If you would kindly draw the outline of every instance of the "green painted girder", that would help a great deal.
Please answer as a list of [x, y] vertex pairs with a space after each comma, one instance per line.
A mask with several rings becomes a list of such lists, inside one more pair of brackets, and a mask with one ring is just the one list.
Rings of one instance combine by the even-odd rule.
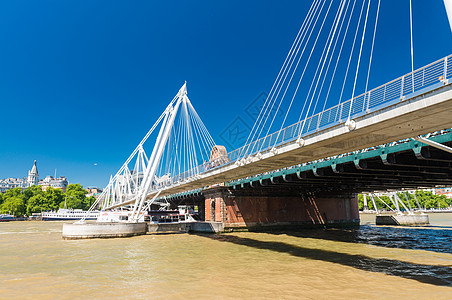
[[[243, 179], [227, 182], [226, 181], [225, 186], [239, 186], [243, 187], [245, 183], [250, 183], [254, 185], [259, 182], [262, 183], [266, 178], [273, 182], [274, 178], [279, 177], [285, 179], [287, 175], [296, 174], [298, 178], [301, 178], [303, 172], [312, 171], [316, 176], [318, 173], [318, 169], [330, 167], [336, 172], [337, 165], [353, 162], [357, 168], [360, 168], [359, 160], [363, 160], [378, 157], [380, 157], [384, 162], [387, 158], [388, 154], [396, 153], [411, 150], [418, 156], [421, 152], [421, 148], [428, 145], [412, 139], [409, 139], [403, 142], [393, 145], [390, 143], [385, 145], [379, 146], [375, 149], [370, 148], [365, 150], [362, 150], [339, 157], [329, 158], [323, 161], [317, 161], [301, 165], [290, 167], [286, 169], [271, 172]], [[452, 132], [448, 132], [440, 135], [429, 137], [430, 140], [440, 143], [452, 142]]]
[[[187, 196], [191, 196], [202, 193], [202, 191], [206, 188], [200, 188], [198, 189], [192, 190], [179, 193], [166, 196], [166, 198], [180, 197]], [[160, 200], [164, 198], [158, 198]]]

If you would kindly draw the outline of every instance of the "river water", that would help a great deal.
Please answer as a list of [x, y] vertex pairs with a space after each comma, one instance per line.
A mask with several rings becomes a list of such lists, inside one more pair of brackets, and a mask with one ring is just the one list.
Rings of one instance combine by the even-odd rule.
[[76, 298], [99, 299], [111, 298], [160, 299], [305, 299], [385, 298], [452, 299], [452, 214], [430, 214], [431, 226], [419, 228], [379, 227], [374, 225], [375, 215], [361, 215], [362, 228], [354, 230], [308, 230], [300, 232], [249, 233], [243, 232], [213, 235], [175, 234], [148, 235], [122, 239], [62, 240], [62, 223], [33, 221], [0, 223], [0, 299], [72, 299]]

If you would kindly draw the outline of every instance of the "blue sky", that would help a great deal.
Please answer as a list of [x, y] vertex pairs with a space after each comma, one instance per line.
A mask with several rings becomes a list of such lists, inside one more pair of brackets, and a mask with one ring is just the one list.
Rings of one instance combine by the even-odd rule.
[[[114, 174], [155, 121], [186, 79], [190, 99], [217, 143], [222, 144], [220, 135], [237, 116], [247, 124], [253, 125], [244, 108], [265, 92], [269, 91], [310, 5], [310, 1], [160, 1], [18, 1], [0, 2], [0, 122], [2, 130], [0, 141], [0, 178], [25, 176], [36, 159], [40, 177], [54, 174], [66, 176], [71, 183], [80, 183], [86, 186], [106, 186], [110, 174]], [[411, 68], [410, 60], [408, 0], [398, 1], [382, 0], [370, 85], [374, 87], [409, 72]], [[442, 0], [427, 1], [413, 0], [415, 69], [452, 53], [452, 38]]]

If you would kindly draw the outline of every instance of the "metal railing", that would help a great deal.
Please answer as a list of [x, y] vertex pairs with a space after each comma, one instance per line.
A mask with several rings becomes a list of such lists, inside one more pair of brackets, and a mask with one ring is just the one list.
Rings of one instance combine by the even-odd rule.
[[318, 131], [343, 123], [350, 117], [352, 119], [372, 112], [410, 98], [427, 91], [448, 83], [447, 79], [451, 77], [452, 73], [452, 54], [446, 57], [414, 71], [367, 92], [312, 116], [241, 147], [228, 153], [227, 156], [221, 157], [213, 161], [200, 165], [193, 169], [177, 175], [171, 178], [165, 186], [168, 186], [196, 179], [200, 175], [207, 172], [236, 162], [262, 152], [268, 151], [279, 146], [295, 141], [299, 138], [303, 138]]

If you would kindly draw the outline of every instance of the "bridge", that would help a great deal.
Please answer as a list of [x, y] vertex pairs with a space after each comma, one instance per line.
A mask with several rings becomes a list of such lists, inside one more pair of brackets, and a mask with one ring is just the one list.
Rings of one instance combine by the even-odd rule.
[[[130, 205], [132, 211], [132, 221], [136, 221], [151, 205], [160, 203], [165, 199], [188, 198], [203, 194], [204, 219], [248, 227], [264, 223], [274, 224], [288, 222], [292, 224], [325, 223], [357, 223], [357, 202], [355, 193], [379, 189], [412, 188], [452, 183], [450, 149], [452, 121], [452, 54], [371, 90], [367, 90], [368, 76], [364, 93], [354, 97], [370, 5], [370, 1], [363, 1], [358, 23], [362, 36], [356, 70], [351, 99], [341, 102], [345, 81], [337, 104], [330, 108], [316, 111], [318, 100], [326, 93], [324, 107], [331, 92], [321, 92], [342, 31], [345, 40], [355, 6], [348, 1], [338, 1], [335, 16], [329, 17], [332, 0], [328, 7], [321, 1], [314, 1], [304, 21], [246, 144], [240, 148], [229, 152], [215, 143], [188, 97], [187, 88], [185, 83], [154, 125], [110, 182], [98, 200], [104, 210]], [[318, 40], [313, 41], [311, 53], [305, 52], [313, 32], [323, 29], [323, 25], [330, 17], [332, 25], [310, 87], [298, 122], [283, 128], [287, 115], [278, 130], [270, 134], [261, 135], [267, 120], [275, 121], [270, 113], [280, 97], [279, 109], [303, 56], [310, 60]], [[143, 146], [150, 137], [160, 125], [151, 156], [147, 156]], [[289, 106], [291, 107], [305, 73], [304, 69]], [[337, 52], [337, 66], [342, 54], [342, 46]], [[325, 14], [321, 28], [316, 22]], [[353, 42], [353, 50], [358, 32], [357, 28]], [[271, 206], [263, 213], [261, 208]], [[376, 18], [380, 7], [378, 2]], [[374, 38], [377, 25], [375, 20]], [[332, 72], [332, 81], [336, 71]]]
[[[452, 107], [452, 86], [441, 81], [424, 90], [410, 94], [402, 94], [394, 100], [385, 102], [373, 109], [369, 107], [353, 116], [353, 127], [339, 120], [333, 121], [320, 127], [322, 115], [332, 115], [343, 107], [335, 107], [312, 117], [304, 122], [314, 124], [306, 126], [309, 130], [304, 134], [299, 134], [299, 128], [303, 127], [303, 122], [295, 124], [218, 158], [222, 164], [214, 167], [203, 165], [199, 165], [195, 171], [191, 170], [176, 177], [166, 186], [162, 190], [162, 196], [221, 182], [233, 180], [292, 166], [296, 163], [304, 163], [337, 155], [429, 133], [441, 129], [452, 127], [452, 123], [449, 112]], [[263, 145], [262, 150], [243, 155], [243, 149], [253, 148], [254, 144]], [[368, 107], [369, 101], [365, 103], [355, 101], [359, 106]], [[371, 90], [368, 95], [363, 95], [359, 98], [370, 98]], [[448, 56], [444, 61], [448, 60], [452, 63], [452, 57]], [[374, 91], [387, 88], [383, 86]], [[193, 172], [197, 176], [190, 176]], [[343, 106], [351, 104], [346, 102]], [[403, 77], [397, 80], [403, 81]]]

